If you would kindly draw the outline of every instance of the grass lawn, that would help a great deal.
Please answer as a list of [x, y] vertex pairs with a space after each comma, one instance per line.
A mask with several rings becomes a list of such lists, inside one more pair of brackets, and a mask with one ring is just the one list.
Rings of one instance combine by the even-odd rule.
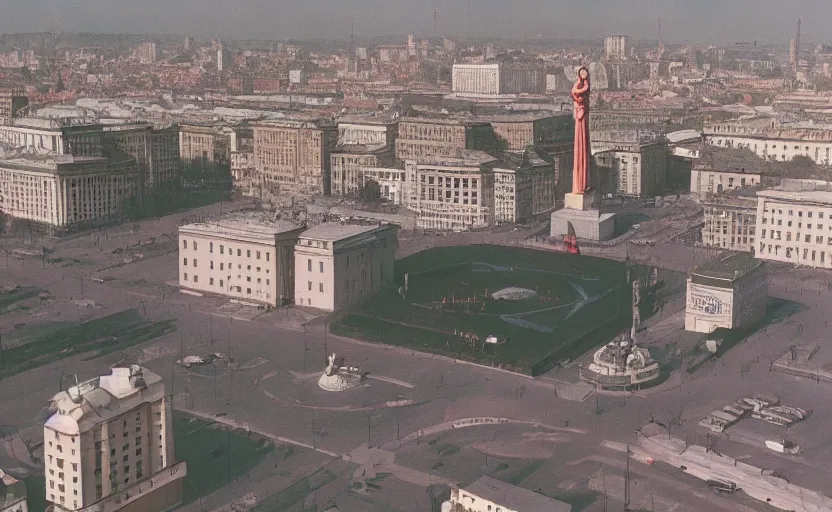
[[241, 431], [232, 431], [218, 428], [218, 424], [179, 413], [174, 413], [173, 426], [175, 445], [175, 456], [178, 461], [187, 461], [187, 475], [184, 482], [183, 504], [187, 504], [203, 496], [210, 494], [242, 476], [263, 461], [264, 458], [274, 450], [274, 444], [254, 434], [249, 435]]
[[[603, 259], [504, 246], [473, 245], [429, 249], [396, 262], [396, 286], [383, 290], [360, 305], [352, 308], [331, 330], [338, 334], [443, 354], [533, 374], [542, 373], [558, 362], [575, 358], [630, 324], [631, 289], [625, 282], [626, 269], [623, 263]], [[514, 288], [525, 290], [528, 296], [496, 300], [492, 294]], [[483, 343], [489, 335], [508, 341], [497, 345]], [[461, 332], [478, 336], [479, 342], [471, 343], [462, 339]], [[408, 274], [408, 291], [400, 294], [397, 288], [404, 285], [404, 274]]]
[[9, 293], [0, 293], [0, 314], [6, 313], [17, 308], [16, 303], [20, 302], [33, 297], [36, 297], [46, 291], [35, 287], [22, 287], [24, 288], [19, 288]]
[[75, 322], [26, 327], [8, 335], [2, 344], [13, 346], [3, 351], [2, 367], [0, 365], [0, 378], [9, 376], [38, 367], [77, 354], [89, 354], [88, 358], [93, 358], [124, 349], [159, 337], [175, 331], [174, 320], [155, 322], [146, 321], [136, 310], [126, 310], [109, 316], [80, 323]]

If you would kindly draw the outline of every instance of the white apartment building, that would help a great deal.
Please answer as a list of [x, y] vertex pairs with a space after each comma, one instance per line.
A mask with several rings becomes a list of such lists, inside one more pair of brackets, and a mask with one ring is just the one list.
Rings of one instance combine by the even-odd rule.
[[628, 36], [622, 35], [615, 36], [609, 36], [604, 39], [604, 55], [607, 60], [626, 60], [629, 56], [629, 40]]
[[117, 162], [100, 157], [77, 157], [69, 155], [39, 158], [22, 158], [0, 161], [0, 210], [13, 217], [41, 223], [60, 228], [86, 223], [93, 223], [115, 218], [122, 214], [128, 202], [138, 196], [140, 188], [140, 175], [133, 159]]
[[765, 315], [768, 298], [768, 276], [765, 264], [757, 260], [749, 253], [725, 252], [714, 259], [697, 266], [691, 273], [687, 281], [685, 330], [709, 334], [718, 328], [739, 329], [751, 326], [762, 320]]
[[47, 501], [54, 505], [56, 512], [80, 511], [113, 512], [120, 510], [170, 510], [182, 502], [182, 485], [186, 472], [186, 462], [175, 462], [171, 410], [161, 377], [139, 366], [113, 367], [110, 374], [85, 381], [55, 395], [51, 401], [52, 414], [44, 425], [43, 455]]
[[826, 128], [793, 126], [785, 125], [776, 120], [767, 117], [715, 123], [704, 127], [706, 143], [721, 147], [748, 148], [759, 156], [768, 160], [787, 161], [797, 156], [806, 156], [819, 165], [832, 165], [832, 130]]
[[137, 49], [136, 54], [141, 63], [145, 64], [154, 63], [157, 59], [157, 50], [155, 42], [142, 42]]
[[295, 247], [295, 304], [312, 307], [327, 311], [336, 311], [365, 296], [374, 293], [394, 281], [394, 265], [397, 242], [397, 228], [391, 225], [377, 226], [343, 225], [332, 223], [325, 223], [301, 233]]
[[571, 505], [543, 495], [507, 483], [488, 476], [482, 476], [477, 481], [462, 489], [456, 488], [451, 490], [450, 500], [444, 504], [442, 510], [450, 512], [571, 512]]
[[179, 228], [179, 284], [183, 290], [227, 296], [241, 302], [277, 307], [293, 301], [294, 293], [294, 246], [303, 228], [290, 222], [271, 219], [265, 216], [233, 215], [225, 218], [203, 223], [184, 225]]
[[832, 186], [829, 182], [810, 180], [787, 180], [782, 181], [780, 186], [774, 189], [757, 192], [758, 201], [756, 216], [756, 229], [759, 233], [755, 254], [757, 258], [813, 267], [832, 268]]
[[443, 231], [461, 231], [490, 226], [494, 224], [494, 175], [491, 169], [496, 160], [488, 154], [478, 151], [459, 151], [460, 158], [439, 158], [421, 163], [408, 162], [406, 166], [406, 183], [411, 193], [411, 200], [407, 207], [417, 214], [416, 227], [420, 229]]

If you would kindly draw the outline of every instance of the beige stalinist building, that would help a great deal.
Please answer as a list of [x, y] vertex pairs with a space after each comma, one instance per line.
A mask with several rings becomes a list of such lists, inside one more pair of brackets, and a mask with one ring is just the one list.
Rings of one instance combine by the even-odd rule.
[[292, 194], [313, 195], [330, 194], [331, 168], [330, 153], [337, 141], [337, 129], [335, 125], [323, 120], [312, 120], [306, 121], [289, 120], [285, 121], [266, 121], [254, 124], [254, 180], [271, 194], [278, 195]]
[[134, 159], [124, 155], [119, 158], [87, 157], [67, 155], [56, 155], [47, 157], [18, 158], [13, 160], [0, 160], [0, 210], [13, 217], [41, 223], [58, 228], [64, 228], [86, 223], [94, 223], [114, 219], [123, 214], [128, 202], [137, 197], [139, 192], [139, 173]]
[[113, 367], [110, 374], [85, 381], [55, 395], [51, 401], [52, 414], [44, 425], [43, 451], [46, 492], [46, 500], [53, 505], [55, 512], [81, 511], [114, 512], [118, 511], [135, 512], [171, 510], [182, 502], [182, 481], [186, 475], [186, 462], [175, 462], [171, 410], [161, 377], [139, 366]]
[[390, 225], [381, 226], [341, 225], [334, 223], [326, 223], [300, 233], [295, 250], [295, 303], [328, 311], [336, 311], [363, 297], [376, 292], [394, 280], [394, 264], [397, 241], [397, 227]]
[[255, 215], [234, 215], [203, 223], [184, 225], [179, 228], [179, 282], [182, 290], [226, 296], [238, 301], [265, 305], [274, 307], [293, 302], [294, 266], [293, 250], [299, 234], [304, 228], [286, 221], [281, 221]]

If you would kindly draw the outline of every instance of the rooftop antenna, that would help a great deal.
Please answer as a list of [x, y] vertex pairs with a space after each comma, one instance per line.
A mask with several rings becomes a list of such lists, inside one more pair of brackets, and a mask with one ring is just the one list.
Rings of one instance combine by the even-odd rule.
[[350, 46], [349, 51], [351, 57], [354, 53], [355, 51], [354, 44], [354, 19], [351, 19], [351, 23], [350, 42]]

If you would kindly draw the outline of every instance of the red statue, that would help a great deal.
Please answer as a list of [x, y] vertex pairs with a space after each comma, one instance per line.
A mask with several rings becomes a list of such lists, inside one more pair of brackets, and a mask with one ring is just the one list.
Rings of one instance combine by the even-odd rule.
[[570, 92], [574, 102], [575, 133], [574, 144], [573, 185], [572, 194], [584, 194], [589, 188], [589, 174], [591, 153], [590, 146], [589, 123], [589, 108], [590, 82], [588, 70], [584, 65], [578, 69], [578, 77]]

